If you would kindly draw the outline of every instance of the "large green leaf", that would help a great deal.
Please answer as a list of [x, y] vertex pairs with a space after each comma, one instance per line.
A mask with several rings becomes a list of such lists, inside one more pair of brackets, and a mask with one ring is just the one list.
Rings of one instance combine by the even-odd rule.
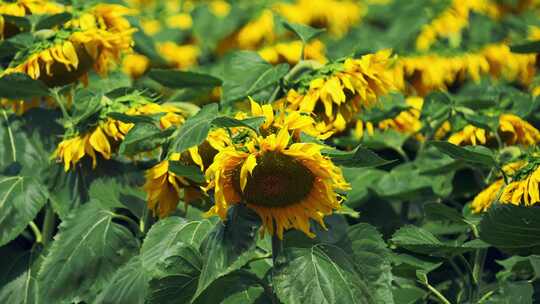
[[191, 147], [201, 144], [206, 138], [210, 129], [211, 123], [217, 116], [218, 112], [218, 104], [209, 104], [204, 107], [195, 115], [191, 117], [184, 123], [174, 141], [173, 147], [176, 152], [182, 152]]
[[381, 234], [371, 225], [365, 223], [361, 223], [349, 227], [347, 233], [347, 239], [342, 247], [352, 256], [352, 260], [357, 269], [359, 275], [367, 285], [377, 303], [393, 303], [393, 296], [391, 291], [392, 283], [392, 278], [390, 256], [391, 253], [383, 239]]
[[180, 243], [166, 250], [169, 251], [164, 253], [164, 258], [161, 258], [156, 265], [156, 269], [153, 271], [152, 278], [149, 282], [150, 287], [149, 300], [150, 303], [188, 303], [197, 289], [197, 285], [202, 266], [202, 258], [198, 250], [191, 246]]
[[318, 35], [325, 31], [325, 29], [319, 29], [311, 27], [306, 25], [294, 23], [286, 22], [288, 21], [283, 21], [283, 26], [294, 33], [305, 43], [314, 38]]
[[195, 291], [201, 269], [202, 259], [197, 248], [213, 226], [211, 222], [206, 220], [189, 222], [179, 217], [172, 216], [159, 221], [152, 226], [145, 239], [139, 255], [135, 256], [121, 268], [117, 270], [103, 291], [98, 297], [97, 303], [147, 303], [146, 299], [153, 303], [168, 303], [173, 302], [188, 303]]
[[125, 155], [132, 156], [138, 153], [149, 151], [161, 145], [172, 135], [176, 128], [170, 128], [163, 130], [153, 124], [145, 123], [139, 123], [134, 126], [126, 135], [119, 148], [119, 153]]
[[492, 151], [485, 147], [481, 146], [473, 146], [461, 147], [445, 141], [432, 141], [428, 143], [432, 145], [442, 152], [446, 154], [455, 159], [461, 160], [469, 163], [473, 163], [490, 167], [496, 165], [495, 157]]
[[41, 81], [32, 79], [28, 75], [20, 73], [14, 73], [0, 77], [0, 97], [12, 99], [26, 99], [36, 97], [40, 97], [49, 95], [48, 88]]
[[46, 188], [33, 177], [17, 176], [0, 176], [0, 247], [17, 237], [34, 218], [46, 202], [48, 197], [48, 192]]
[[22, 257], [20, 266], [25, 270], [8, 283], [0, 287], [0, 303], [10, 303], [33, 304], [45, 303], [42, 298], [40, 292], [40, 285], [37, 280], [37, 273], [41, 264], [42, 259], [41, 256], [41, 250], [37, 247], [36, 247]]
[[129, 230], [113, 221], [114, 214], [110, 211], [102, 209], [98, 201], [94, 200], [81, 207], [60, 225], [60, 229], [44, 261], [38, 277], [40, 282], [46, 285], [45, 298], [50, 302], [57, 302], [87, 295], [90, 290], [103, 286], [117, 268], [126, 262], [137, 251], [138, 243]]
[[282, 77], [288, 72], [289, 68], [287, 64], [282, 64], [273, 66], [266, 62], [255, 52], [241, 51], [233, 54], [227, 64], [226, 70], [229, 72], [224, 76], [223, 93], [223, 102], [227, 103], [251, 96], [262, 90], [279, 82]]
[[409, 225], [401, 228], [392, 236], [391, 242], [398, 246], [414, 252], [435, 256], [442, 256], [444, 257], [451, 256], [480, 248], [484, 248], [485, 244], [482, 242], [471, 241], [466, 243], [461, 243], [457, 241], [449, 242], [443, 242], [428, 231], [419, 227]]
[[357, 146], [353, 151], [349, 152], [344, 152], [337, 150], [326, 151], [328, 152], [323, 151], [324, 154], [330, 156], [335, 164], [346, 167], [375, 167], [384, 165], [393, 162], [384, 159], [379, 156], [374, 152], [368, 149], [361, 146]]
[[278, 297], [283, 303], [294, 304], [306, 304], [315, 303], [319, 304], [346, 303], [376, 303], [368, 287], [362, 280], [356, 271], [353, 263], [343, 250], [335, 246], [318, 244], [310, 248], [296, 248], [292, 247], [286, 248], [282, 254], [282, 262], [275, 266], [273, 279], [274, 289]]
[[246, 207], [242, 205], [237, 205], [229, 210], [228, 218], [225, 223], [219, 223], [208, 237], [203, 247], [204, 258], [204, 262], [197, 290], [193, 300], [194, 301], [201, 297], [206, 297], [208, 293], [213, 293], [217, 292], [214, 288], [210, 288], [214, 282], [241, 268], [251, 259], [259, 255], [255, 249], [256, 239], [260, 221], [259, 217]]
[[209, 220], [193, 221], [187, 221], [179, 217], [172, 216], [159, 221], [152, 226], [145, 239], [142, 246], [141, 251], [143, 258], [143, 262], [147, 268], [152, 268], [166, 249], [178, 243], [184, 243], [199, 249], [202, 242], [209, 233], [214, 225]]
[[520, 250], [530, 253], [540, 253], [540, 208], [509, 205], [494, 206], [485, 214], [480, 223], [480, 238], [484, 241], [496, 247], [505, 249]]
[[149, 72], [148, 76], [163, 85], [167, 87], [177, 89], [199, 87], [211, 87], [220, 86], [222, 83], [221, 79], [215, 77], [210, 75], [186, 71], [170, 70], [154, 69]]
[[116, 271], [103, 291], [98, 297], [95, 302], [97, 303], [124, 304], [145, 304], [149, 286], [148, 282], [150, 279], [151, 272], [144, 269], [139, 255], [132, 258], [124, 265]]

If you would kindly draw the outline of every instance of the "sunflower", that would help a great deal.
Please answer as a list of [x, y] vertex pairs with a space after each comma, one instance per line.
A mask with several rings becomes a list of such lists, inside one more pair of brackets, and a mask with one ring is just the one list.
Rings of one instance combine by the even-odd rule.
[[394, 79], [388, 69], [390, 63], [389, 58], [391, 53], [388, 49], [372, 54], [365, 55], [358, 59], [346, 59], [342, 66], [330, 75], [318, 77], [310, 81], [308, 87], [302, 93], [291, 88], [286, 97], [287, 107], [291, 109], [309, 113], [314, 113], [320, 121], [323, 121], [335, 131], [343, 131], [356, 114], [360, 112], [361, 108], [374, 105], [380, 96], [385, 95], [394, 88]]
[[518, 81], [528, 86], [532, 81], [536, 73], [536, 54], [518, 54], [512, 52], [509, 45], [502, 43], [500, 44], [494, 44], [486, 46], [480, 51], [482, 55], [487, 61], [489, 64], [489, 71], [490, 75], [497, 79], [501, 78], [510, 81]]
[[[97, 155], [101, 154], [104, 159], [110, 159], [115, 149], [134, 125], [110, 118], [100, 120], [90, 131], [79, 133], [68, 130], [66, 137], [61, 141], [53, 154], [53, 157], [64, 162], [64, 168], [67, 172], [71, 166], [75, 166], [86, 154], [92, 159], [92, 167], [95, 168], [97, 163]], [[148, 115], [163, 114], [160, 118], [160, 127], [164, 129], [182, 124], [185, 120], [185, 116], [183, 112], [175, 106], [169, 105], [161, 105], [149, 102], [145, 102], [135, 106], [133, 106], [122, 113], [128, 115]], [[103, 110], [102, 116], [106, 117], [106, 112], [115, 112], [111, 108]]]
[[314, 60], [323, 64], [327, 62], [325, 55], [325, 45], [319, 40], [313, 40], [303, 47], [303, 43], [300, 41], [285, 42], [266, 47], [258, 51], [259, 55], [265, 60], [272, 64], [285, 63], [292, 65], [296, 64], [301, 60], [302, 50], [304, 50], [304, 59], [309, 60]]
[[227, 210], [235, 204], [244, 203], [261, 217], [263, 224], [263, 230], [282, 239], [284, 230], [292, 228], [300, 230], [309, 236], [314, 237], [310, 229], [310, 219], [314, 220], [324, 227], [323, 217], [340, 208], [342, 199], [334, 191], [339, 190], [346, 190], [350, 188], [344, 179], [341, 170], [326, 157], [322, 156], [321, 151], [325, 146], [311, 143], [294, 143], [290, 145], [291, 137], [287, 129], [283, 128], [276, 134], [271, 134], [265, 137], [257, 137], [245, 146], [245, 151], [238, 150], [234, 147], [228, 147], [219, 152], [206, 172], [206, 176], [209, 181], [208, 189], [215, 190], [215, 205], [209, 210], [208, 215], [219, 215], [222, 219], [226, 218]]
[[[501, 191], [505, 186], [505, 182], [502, 177], [491, 184], [486, 188], [476, 195], [471, 204], [471, 207], [474, 213], [478, 213], [485, 212], [491, 206], [493, 202], [497, 201], [502, 193]], [[506, 165], [502, 168], [506, 175], [513, 175], [526, 164], [522, 161], [518, 161]]]
[[111, 149], [111, 145], [106, 135], [101, 126], [97, 126], [91, 131], [85, 134], [71, 137], [60, 142], [57, 148], [53, 153], [53, 157], [63, 161], [64, 165], [64, 169], [67, 173], [71, 166], [75, 166], [86, 154], [92, 159], [92, 167], [95, 168], [97, 164], [96, 152], [97, 153], [101, 154], [103, 158], [110, 159], [112, 154]]
[[[129, 108], [123, 113], [127, 115], [142, 115], [149, 116], [159, 114], [163, 114], [159, 119], [161, 129], [166, 129], [172, 126], [178, 126], [184, 123], [186, 115], [183, 111], [174, 105], [166, 104], [159, 104], [151, 102], [145, 102], [145, 103]], [[117, 141], [123, 140], [125, 136], [131, 129], [135, 125], [132, 123], [128, 123], [110, 118], [105, 122], [103, 127], [107, 135]]]
[[77, 17], [67, 22], [65, 26], [67, 28], [75, 28], [84, 31], [98, 29], [105, 30], [111, 32], [123, 32], [131, 30], [131, 25], [125, 16], [134, 13], [133, 10], [121, 5], [115, 4], [108, 4], [102, 3], [91, 7], [77, 14]]
[[0, 1], [0, 39], [9, 38], [20, 32], [20, 30], [16, 25], [6, 21], [1, 15], [6, 15], [19, 17], [23, 17], [28, 15], [53, 14], [61, 13], [65, 11], [65, 7], [62, 5], [52, 1], [40, 0], [20, 0], [13, 2], [8, 2]]
[[122, 62], [122, 69], [125, 74], [129, 75], [132, 79], [136, 79], [140, 77], [149, 69], [150, 65], [150, 59], [143, 55], [135, 53], [125, 55]]
[[175, 211], [177, 207], [180, 198], [181, 188], [190, 185], [189, 181], [185, 178], [177, 175], [169, 171], [169, 160], [174, 161], [180, 161], [180, 153], [172, 153], [168, 159], [162, 161], [147, 171], [145, 175], [146, 181], [143, 187], [147, 195], [147, 200], [148, 208], [151, 210], [161, 218], [165, 217]]
[[158, 51], [175, 69], [183, 69], [191, 67], [198, 63], [198, 58], [201, 52], [197, 45], [191, 44], [179, 45], [170, 41], [160, 43], [156, 46]]
[[272, 11], [268, 9], [262, 11], [257, 18], [247, 23], [238, 30], [224, 39], [218, 44], [216, 52], [220, 55], [224, 54], [228, 51], [235, 48], [246, 50], [255, 50], [264, 45], [273, 43], [276, 39], [276, 35], [274, 29], [274, 15]]
[[[528, 122], [513, 114], [502, 114], [499, 118], [499, 125], [498, 132], [502, 140], [509, 145], [513, 145], [517, 144], [525, 146], [531, 146], [540, 142], [540, 131], [538, 130]], [[495, 136], [484, 129], [471, 125], [467, 125], [460, 131], [455, 133], [449, 137], [448, 141], [456, 145], [484, 145]]]
[[481, 54], [469, 52], [464, 54], [452, 56], [446, 56], [435, 54], [429, 54], [399, 57], [393, 69], [395, 76], [396, 85], [402, 92], [409, 93], [414, 93], [423, 96], [434, 90], [445, 90], [457, 81], [462, 81], [467, 77], [476, 82], [480, 81], [481, 75], [489, 74], [490, 68], [488, 60]]
[[304, 24], [319, 28], [326, 28], [328, 32], [340, 38], [347, 33], [352, 26], [358, 23], [366, 12], [366, 7], [361, 3], [353, 1], [320, 0], [316, 1], [308, 0], [298, 0], [293, 3], [287, 3], [283, 2], [275, 5], [274, 10], [286, 19], [291, 22]]
[[499, 199], [501, 203], [508, 203], [516, 205], [524, 204], [526, 206], [534, 205], [540, 202], [539, 184], [540, 182], [540, 166], [537, 158], [531, 159], [527, 162], [523, 162], [521, 167], [516, 172], [512, 178], [512, 180], [509, 184], [505, 186]]
[[469, 25], [469, 16], [471, 12], [485, 13], [495, 17], [499, 14], [497, 8], [487, 0], [453, 0], [448, 7], [442, 13], [429, 23], [424, 25], [419, 35], [416, 40], [416, 46], [417, 50], [424, 51], [428, 50], [436, 41], [439, 38], [444, 38], [449, 39], [451, 43], [455, 43], [460, 40], [461, 31]]
[[121, 55], [125, 52], [131, 50], [131, 30], [123, 33], [113, 33], [99, 29], [94, 29], [82, 32], [73, 32], [66, 39], [57, 38], [53, 44], [46, 43], [42, 49], [29, 55], [23, 60], [17, 60], [14, 65], [4, 71], [3, 75], [11, 73], [22, 73], [26, 74], [32, 78], [41, 80], [49, 86], [61, 86], [75, 81], [78, 79], [86, 80], [87, 72], [92, 68], [99, 74], [104, 76], [108, 71], [111, 65], [120, 60]]

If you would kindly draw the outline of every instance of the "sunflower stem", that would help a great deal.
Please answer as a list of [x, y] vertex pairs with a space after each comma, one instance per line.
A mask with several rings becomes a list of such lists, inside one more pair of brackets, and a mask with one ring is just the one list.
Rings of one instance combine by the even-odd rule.
[[274, 266], [275, 266], [277, 258], [281, 252], [283, 248], [282, 240], [276, 235], [274, 230], [274, 235], [272, 235], [272, 259]]
[[42, 235], [39, 229], [35, 223], [34, 221], [30, 221], [29, 226], [34, 234], [35, 236], [35, 242], [38, 243], [42, 243]]
[[42, 242], [44, 246], [47, 245], [52, 238], [53, 231], [54, 229], [54, 225], [56, 220], [56, 216], [51, 204], [49, 203], [48, 203], [46, 208], [42, 229]]
[[17, 160], [16, 155], [16, 148], [13, 134], [9, 124], [9, 119], [7, 115], [7, 113], [5, 109], [2, 109], [3, 116], [5, 120], [9, 138], [12, 152], [12, 157], [14, 162], [18, 161]]

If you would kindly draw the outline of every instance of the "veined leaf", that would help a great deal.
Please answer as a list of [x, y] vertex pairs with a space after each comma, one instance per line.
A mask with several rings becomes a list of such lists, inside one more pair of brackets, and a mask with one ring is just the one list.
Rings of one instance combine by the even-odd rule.
[[375, 167], [384, 165], [393, 162], [384, 159], [379, 156], [374, 152], [368, 149], [361, 146], [357, 146], [354, 151], [348, 152], [344, 152], [336, 150], [332, 150], [327, 152], [323, 151], [324, 154], [330, 156], [335, 164], [346, 167]]
[[47, 287], [44, 295], [48, 302], [59, 302], [65, 300], [70, 300], [77, 296], [85, 295], [92, 289], [101, 287], [117, 268], [126, 262], [136, 251], [138, 247], [138, 242], [128, 229], [112, 221], [114, 215], [111, 211], [102, 209], [97, 201], [91, 201], [77, 210], [66, 220], [61, 224], [60, 229], [44, 261], [38, 277], [39, 281]]
[[227, 103], [248, 97], [274, 84], [278, 83], [283, 76], [288, 72], [289, 68], [288, 64], [281, 64], [273, 66], [263, 60], [257, 53], [245, 51], [241, 51], [232, 55], [227, 67], [228, 73], [224, 79], [223, 88], [223, 102]]
[[29, 99], [29, 98], [46, 96], [50, 95], [48, 89], [42, 81], [31, 79], [28, 75], [20, 73], [13, 73], [0, 77], [0, 97], [4, 98], [13, 99]]
[[305, 43], [314, 38], [318, 35], [325, 31], [325, 29], [318, 29], [305, 25], [296, 23], [292, 23], [285, 21], [282, 22], [283, 26], [294, 33]]
[[245, 127], [250, 129], [258, 133], [259, 133], [259, 127], [264, 123], [265, 119], [264, 117], [253, 117], [241, 120], [239, 120], [226, 116], [218, 117], [212, 121], [212, 124], [219, 127]]
[[284, 262], [275, 266], [273, 280], [275, 291], [282, 303], [301, 304], [319, 303], [323, 304], [340, 303], [376, 303], [369, 289], [356, 272], [353, 264], [344, 251], [335, 246], [318, 244], [310, 248], [286, 248], [282, 254]]
[[492, 151], [485, 147], [481, 146], [473, 146], [461, 147], [445, 141], [430, 141], [429, 144], [433, 145], [442, 152], [452, 157], [466, 162], [473, 163], [490, 167], [496, 165], [496, 161]]
[[48, 196], [48, 192], [46, 188], [34, 178], [30, 177], [16, 176], [0, 176], [0, 246], [3, 246], [18, 236], [34, 218], [47, 201]]
[[163, 130], [153, 124], [145, 123], [139, 123], [134, 126], [126, 135], [119, 148], [119, 153], [122, 154], [131, 156], [135, 154], [152, 150], [162, 144], [172, 135], [175, 130], [173, 127]]
[[186, 120], [186, 121], [182, 126], [177, 136], [174, 140], [173, 147], [175, 152], [182, 152], [191, 147], [201, 144], [206, 138], [210, 129], [211, 123], [216, 117], [218, 113], [218, 104], [209, 104], [204, 107], [195, 115]]
[[205, 182], [205, 178], [203, 173], [199, 167], [191, 165], [192, 166], [182, 164], [181, 162], [177, 161], [169, 161], [169, 171], [179, 176], [185, 177], [195, 182], [199, 183], [203, 183]]
[[218, 78], [211, 75], [193, 72], [186, 71], [168, 70], [158, 69], [154, 69], [149, 72], [148, 76], [163, 85], [170, 88], [177, 89], [189, 88], [198, 87], [214, 87], [222, 85], [222, 80]]

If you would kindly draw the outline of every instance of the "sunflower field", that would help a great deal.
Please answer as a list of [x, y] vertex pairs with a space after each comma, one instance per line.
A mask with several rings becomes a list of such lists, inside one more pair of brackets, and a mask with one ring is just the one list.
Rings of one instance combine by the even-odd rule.
[[540, 0], [531, 0], [58, 0], [0, 0], [0, 304], [106, 303], [287, 304], [540, 303], [540, 41]]

